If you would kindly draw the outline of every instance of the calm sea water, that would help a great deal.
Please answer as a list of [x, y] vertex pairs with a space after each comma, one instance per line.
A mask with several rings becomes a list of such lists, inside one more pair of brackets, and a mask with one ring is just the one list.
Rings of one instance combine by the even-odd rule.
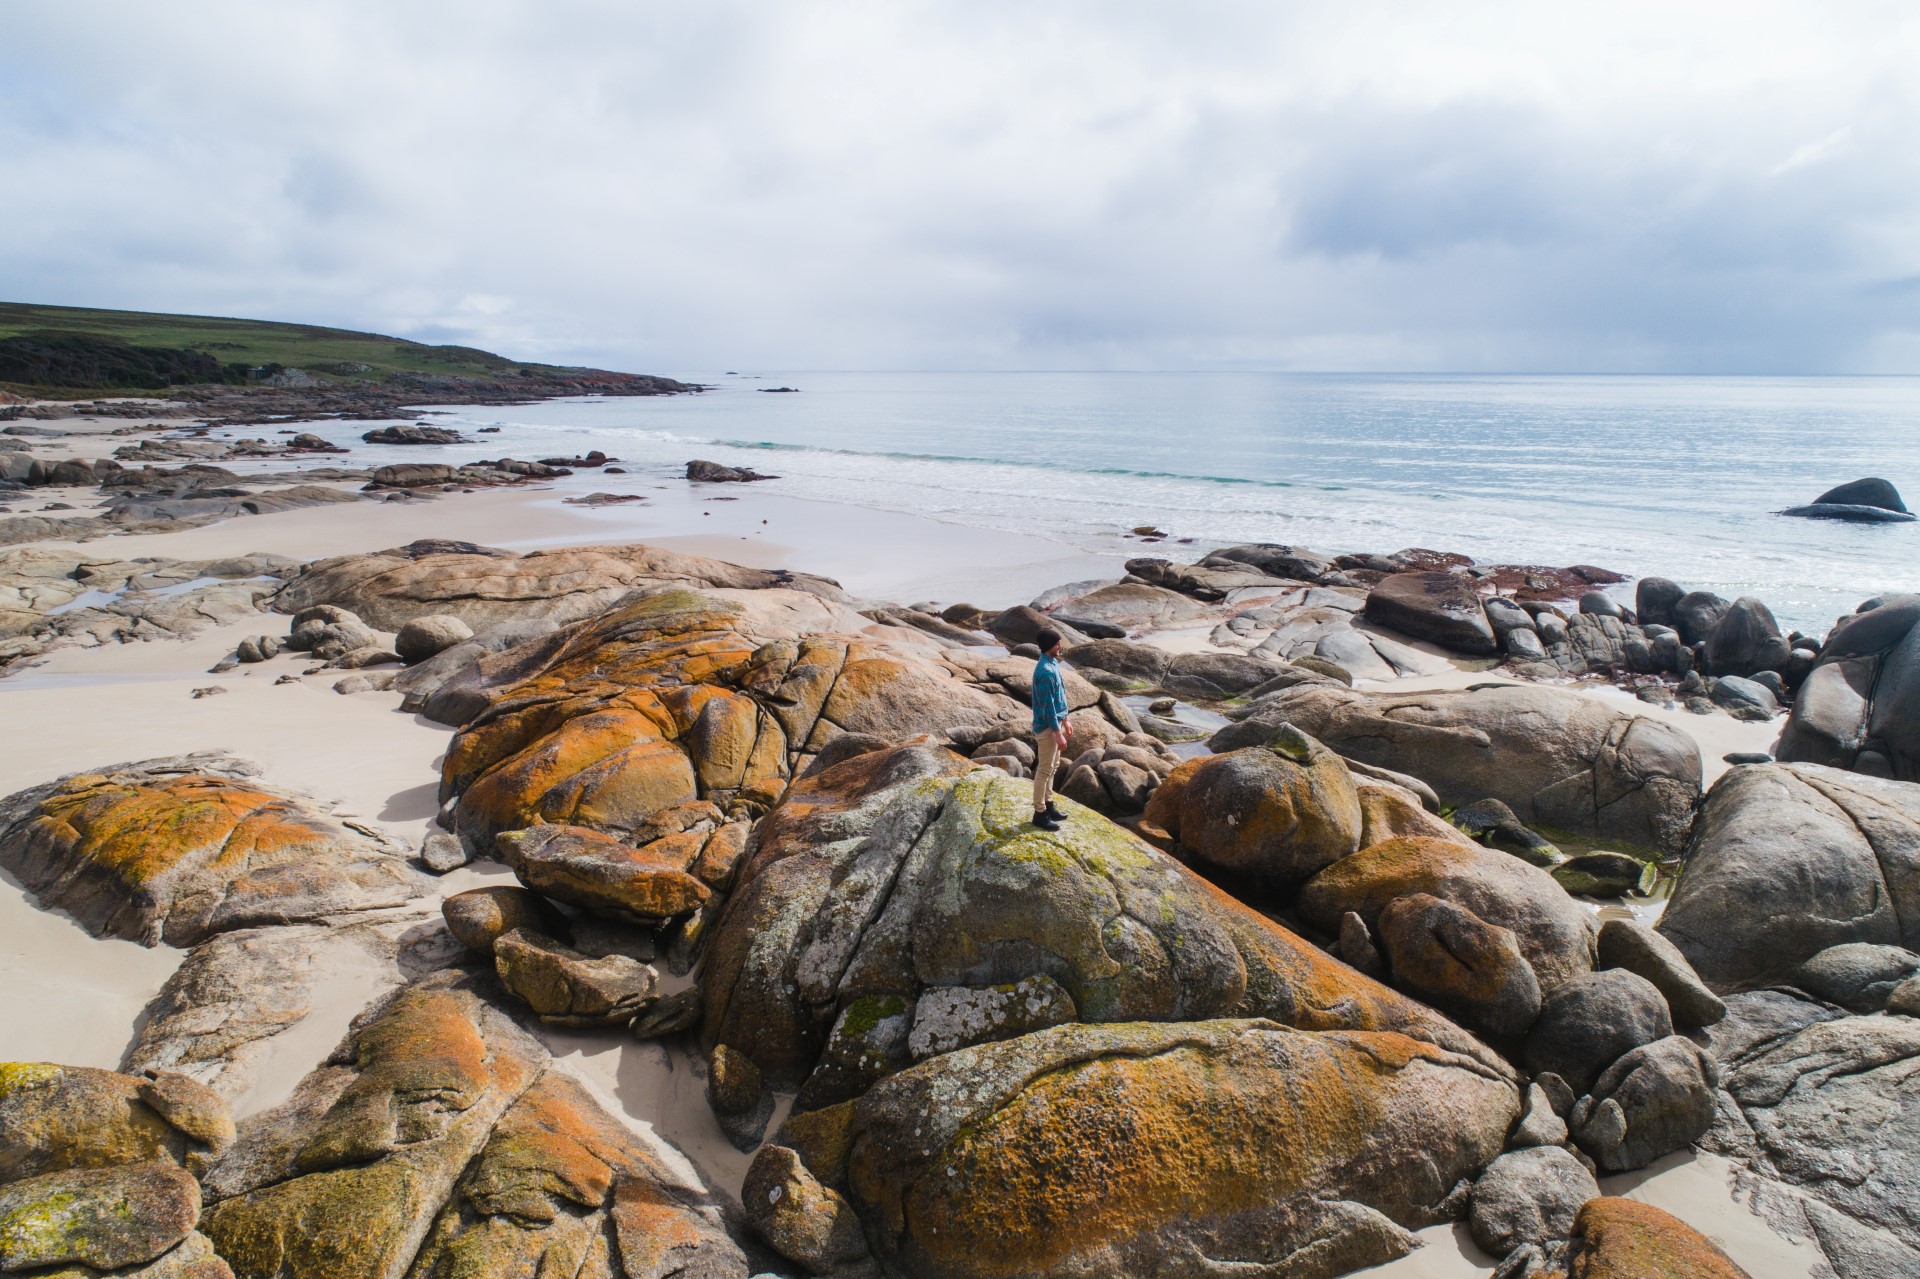
[[[1856, 526], [1782, 518], [1771, 513], [1859, 475], [1883, 475], [1920, 500], [1920, 379], [1055, 373], [799, 373], [701, 377], [716, 387], [704, 395], [640, 400], [575, 400], [500, 409], [464, 408], [438, 422], [502, 426], [474, 455], [542, 456], [598, 447], [646, 470], [677, 470], [693, 455], [781, 474], [771, 488], [793, 495], [905, 511], [1111, 550], [1116, 530], [1149, 522], [1197, 544], [1153, 552], [1190, 556], [1210, 545], [1255, 540], [1295, 543], [1330, 552], [1435, 547], [1490, 561], [1594, 564], [1768, 601], [1784, 625], [1819, 631], [1870, 594], [1920, 588], [1920, 525]], [[800, 387], [800, 394], [760, 393], [778, 384]]]

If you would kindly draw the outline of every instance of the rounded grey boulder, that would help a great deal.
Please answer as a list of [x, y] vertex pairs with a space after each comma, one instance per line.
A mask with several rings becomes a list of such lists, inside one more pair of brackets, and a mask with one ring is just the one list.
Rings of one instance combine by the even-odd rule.
[[1503, 1256], [1528, 1243], [1541, 1243], [1568, 1238], [1579, 1208], [1601, 1193], [1594, 1175], [1574, 1156], [1560, 1146], [1537, 1146], [1505, 1153], [1488, 1165], [1472, 1188], [1469, 1225], [1475, 1243], [1491, 1255]]
[[1804, 764], [1766, 764], [1735, 767], [1715, 784], [1697, 817], [1680, 878], [1657, 929], [1684, 954], [1703, 980], [1720, 990], [1794, 979], [1799, 966], [1826, 949], [1850, 942], [1920, 949], [1920, 877], [1912, 873], [1912, 849], [1920, 846], [1920, 787]]
[[1870, 602], [1834, 629], [1800, 688], [1776, 754], [1782, 762], [1816, 763], [1910, 781], [1920, 780], [1920, 595], [1896, 595]]
[[1664, 577], [1646, 577], [1636, 583], [1635, 610], [1638, 623], [1644, 627], [1652, 625], [1671, 625], [1674, 609], [1686, 592], [1679, 585]]
[[1797, 975], [1796, 984], [1818, 998], [1863, 1014], [1884, 1009], [1894, 990], [1920, 970], [1920, 954], [1899, 946], [1864, 943], [1848, 943], [1827, 948], [1803, 963]]
[[1668, 1036], [1626, 1052], [1599, 1076], [1589, 1095], [1578, 1100], [1569, 1118], [1575, 1141], [1604, 1171], [1621, 1172], [1642, 1168], [1665, 1155], [1682, 1150], [1703, 1135], [1713, 1122], [1721, 1073], [1713, 1055], [1682, 1036]]
[[1379, 693], [1323, 684], [1296, 686], [1274, 695], [1260, 713], [1287, 720], [1347, 758], [1420, 777], [1447, 803], [1463, 804], [1491, 797], [1503, 801], [1527, 826], [1591, 836], [1617, 846], [1675, 852], [1683, 846], [1700, 790], [1700, 749], [1684, 732], [1650, 717], [1625, 714], [1569, 691], [1545, 686], [1491, 683], [1460, 690]]
[[1814, 499], [1815, 504], [1835, 504], [1869, 506], [1902, 513], [1908, 512], [1896, 487], [1887, 479], [1876, 477], [1867, 477], [1833, 487]]
[[1495, 633], [1469, 577], [1442, 571], [1394, 574], [1380, 581], [1368, 595], [1364, 611], [1367, 620], [1416, 638], [1426, 640], [1452, 650], [1475, 655], [1493, 656], [1500, 652]]
[[1791, 650], [1771, 612], [1762, 600], [1744, 595], [1731, 604], [1706, 637], [1708, 674], [1746, 676], [1762, 670], [1775, 670], [1787, 663]]
[[1598, 934], [1597, 966], [1602, 969], [1623, 969], [1649, 980], [1666, 998], [1672, 1018], [1677, 1025], [1696, 1027], [1716, 1024], [1726, 1016], [1726, 1004], [1707, 987], [1678, 948], [1650, 927], [1631, 919], [1609, 919], [1602, 924]]
[[1638, 1047], [1672, 1035], [1673, 1027], [1666, 999], [1651, 982], [1627, 970], [1615, 969], [1574, 976], [1548, 994], [1524, 1047], [1523, 1060], [1531, 1072], [1551, 1071], [1562, 1078], [1578, 1093], [1587, 1092], [1595, 1079], [1620, 1057]]
[[469, 625], [459, 618], [444, 614], [416, 618], [404, 624], [397, 633], [394, 648], [404, 662], [410, 665], [427, 660], [445, 650], [472, 638], [474, 633]]

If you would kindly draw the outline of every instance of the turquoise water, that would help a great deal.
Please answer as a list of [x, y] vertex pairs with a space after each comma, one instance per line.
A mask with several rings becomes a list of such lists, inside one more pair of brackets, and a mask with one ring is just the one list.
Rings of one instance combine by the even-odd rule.
[[[532, 457], [599, 447], [651, 473], [676, 471], [693, 455], [778, 473], [777, 492], [917, 513], [1111, 550], [1117, 530], [1150, 522], [1195, 545], [1162, 544], [1153, 554], [1192, 555], [1209, 545], [1252, 540], [1291, 542], [1330, 552], [1434, 546], [1488, 561], [1594, 564], [1768, 601], [1784, 625], [1820, 630], [1871, 593], [1920, 589], [1920, 526], [1855, 526], [1781, 518], [1771, 513], [1859, 475], [1882, 474], [1920, 501], [1920, 379], [1056, 373], [784, 373], [750, 377], [702, 375], [715, 389], [699, 396], [459, 409], [438, 423], [503, 427], [472, 455]], [[776, 385], [799, 386], [800, 394], [760, 393]]]

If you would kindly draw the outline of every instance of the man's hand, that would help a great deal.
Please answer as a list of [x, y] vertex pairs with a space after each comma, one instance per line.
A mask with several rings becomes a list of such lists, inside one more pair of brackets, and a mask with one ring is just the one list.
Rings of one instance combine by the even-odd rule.
[[1055, 730], [1059, 744], [1064, 747], [1070, 741], [1073, 731], [1068, 721], [1063, 719]]

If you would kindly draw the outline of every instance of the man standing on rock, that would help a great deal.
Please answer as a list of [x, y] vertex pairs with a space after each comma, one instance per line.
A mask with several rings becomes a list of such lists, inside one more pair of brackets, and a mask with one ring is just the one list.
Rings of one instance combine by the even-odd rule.
[[1064, 682], [1056, 657], [1062, 641], [1061, 634], [1049, 628], [1042, 628], [1034, 639], [1042, 654], [1033, 671], [1032, 686], [1033, 729], [1037, 748], [1033, 791], [1034, 825], [1042, 830], [1057, 831], [1065, 816], [1052, 801], [1052, 781], [1061, 753], [1071, 736]]

